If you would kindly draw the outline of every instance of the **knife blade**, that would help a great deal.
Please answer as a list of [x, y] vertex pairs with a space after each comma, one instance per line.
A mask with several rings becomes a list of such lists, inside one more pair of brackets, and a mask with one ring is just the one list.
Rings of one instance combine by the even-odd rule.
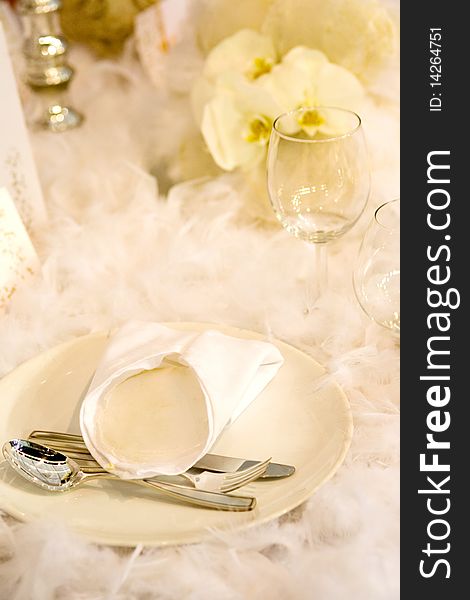
[[[210, 471], [219, 472], [230, 472], [237, 471], [248, 468], [259, 462], [258, 461], [241, 458], [229, 457], [212, 454], [207, 454], [198, 461], [194, 466], [194, 468]], [[290, 476], [296, 471], [294, 466], [271, 462], [265, 472], [259, 479], [276, 479]]]

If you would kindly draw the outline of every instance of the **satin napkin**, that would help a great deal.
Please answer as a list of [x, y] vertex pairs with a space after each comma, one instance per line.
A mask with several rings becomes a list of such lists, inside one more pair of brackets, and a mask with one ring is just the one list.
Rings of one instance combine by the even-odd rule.
[[177, 330], [156, 323], [132, 321], [120, 328], [110, 339], [82, 404], [80, 414], [80, 427], [85, 442], [93, 457], [107, 470], [123, 478], [144, 478], [159, 475], [174, 475], [186, 471], [208, 452], [225, 427], [234, 421], [250, 404], [274, 377], [283, 363], [282, 355], [274, 345], [261, 341], [240, 339], [210, 329], [203, 332]]

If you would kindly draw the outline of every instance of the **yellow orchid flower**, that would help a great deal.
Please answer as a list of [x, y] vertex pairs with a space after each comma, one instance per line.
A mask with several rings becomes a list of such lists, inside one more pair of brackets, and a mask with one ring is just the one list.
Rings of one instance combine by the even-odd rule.
[[282, 111], [281, 108], [266, 90], [259, 86], [245, 81], [242, 76], [233, 73], [219, 79], [215, 95], [204, 107], [201, 125], [201, 131], [211, 154], [217, 164], [222, 168], [229, 171], [239, 167], [250, 167], [261, 161], [265, 156], [273, 121]]
[[299, 108], [312, 108], [303, 112], [299, 125], [312, 137], [318, 130], [325, 133], [332, 133], [336, 128], [335, 124], [331, 123], [331, 119], [325, 120], [324, 116], [315, 108], [319, 106], [328, 106], [342, 108], [357, 111], [361, 106], [364, 95], [363, 87], [357, 78], [344, 68], [329, 62], [326, 56], [321, 52], [313, 49], [302, 47], [297, 47], [290, 51], [284, 58], [282, 62], [274, 67], [269, 76], [261, 79], [259, 85], [266, 89], [279, 105], [283, 106], [283, 113]]

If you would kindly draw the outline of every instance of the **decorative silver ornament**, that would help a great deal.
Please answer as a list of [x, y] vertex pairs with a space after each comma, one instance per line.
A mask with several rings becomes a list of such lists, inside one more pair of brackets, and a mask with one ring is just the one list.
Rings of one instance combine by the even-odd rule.
[[19, 0], [18, 9], [24, 18], [25, 32], [25, 39], [23, 51], [26, 60], [25, 79], [32, 90], [46, 97], [48, 107], [44, 114], [39, 121], [39, 125], [53, 132], [61, 132], [77, 126], [82, 122], [82, 116], [72, 108], [63, 104], [62, 98], [73, 75], [73, 70], [67, 62], [67, 42], [63, 36], [59, 34], [60, 28], [58, 17], [58, 11], [61, 7], [61, 0]]

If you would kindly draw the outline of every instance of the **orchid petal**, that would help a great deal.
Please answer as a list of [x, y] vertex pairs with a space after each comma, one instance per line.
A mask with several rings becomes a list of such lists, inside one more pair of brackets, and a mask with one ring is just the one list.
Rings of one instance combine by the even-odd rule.
[[248, 79], [255, 79], [265, 72], [269, 72], [278, 59], [271, 38], [249, 29], [243, 29], [218, 44], [207, 57], [204, 69], [204, 77], [214, 80], [224, 72], [234, 71], [243, 75]]
[[210, 101], [205, 107], [202, 121], [201, 130], [207, 145], [215, 162], [224, 170], [230, 171], [239, 166], [256, 161], [259, 154], [265, 151], [260, 147], [246, 142], [241, 134], [245, 125], [243, 116], [237, 108], [236, 103], [228, 94], [219, 94]]

